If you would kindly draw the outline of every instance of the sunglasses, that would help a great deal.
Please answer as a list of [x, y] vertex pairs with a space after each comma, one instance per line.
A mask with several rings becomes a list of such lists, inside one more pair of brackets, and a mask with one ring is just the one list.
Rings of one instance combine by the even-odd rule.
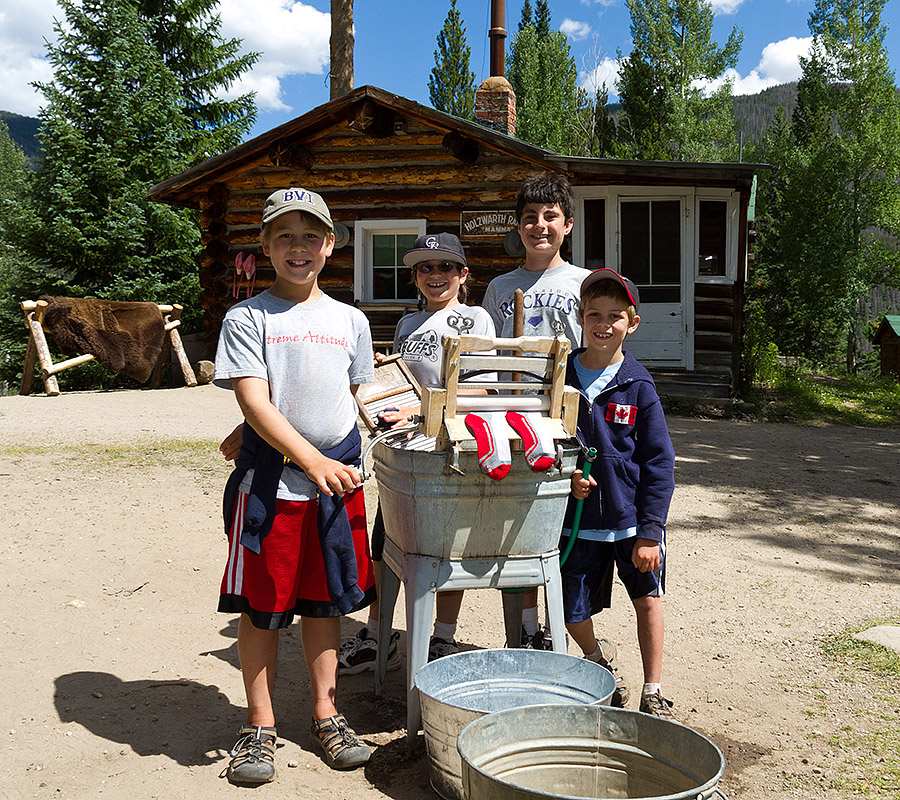
[[461, 265], [451, 262], [440, 262], [438, 263], [422, 263], [415, 265], [415, 270], [422, 274], [428, 274], [436, 269], [443, 273], [448, 273], [455, 269], [459, 269]]

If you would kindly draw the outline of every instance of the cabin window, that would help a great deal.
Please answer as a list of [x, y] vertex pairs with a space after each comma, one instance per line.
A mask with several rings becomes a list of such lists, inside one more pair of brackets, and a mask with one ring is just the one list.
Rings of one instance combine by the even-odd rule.
[[413, 246], [416, 238], [416, 234], [379, 233], [372, 236], [373, 265], [372, 270], [372, 300], [415, 299], [416, 290], [409, 280], [410, 269], [404, 265], [402, 260], [403, 254]]
[[590, 270], [606, 267], [606, 200], [602, 198], [585, 198], [584, 203], [584, 259], [583, 266]]
[[403, 264], [402, 255], [414, 245], [415, 239], [426, 233], [426, 221], [422, 219], [400, 220], [359, 220], [355, 222], [354, 241], [354, 298], [359, 301], [385, 303], [416, 300], [416, 289], [409, 281], [410, 269]]
[[724, 201], [700, 200], [698, 204], [698, 224], [699, 228], [698, 237], [698, 276], [717, 276], [722, 277], [726, 275], [726, 244], [728, 203]]
[[622, 200], [620, 206], [620, 229], [621, 267], [622, 273], [631, 278], [640, 288], [642, 302], [681, 302], [681, 267], [682, 245], [681, 200]]

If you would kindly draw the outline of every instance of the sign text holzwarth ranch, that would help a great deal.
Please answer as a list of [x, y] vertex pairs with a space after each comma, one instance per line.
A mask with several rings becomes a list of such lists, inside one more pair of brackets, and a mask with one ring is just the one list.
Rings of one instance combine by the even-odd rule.
[[497, 236], [503, 236], [511, 229], [516, 228], [515, 210], [508, 211], [462, 211], [460, 215], [460, 237]]

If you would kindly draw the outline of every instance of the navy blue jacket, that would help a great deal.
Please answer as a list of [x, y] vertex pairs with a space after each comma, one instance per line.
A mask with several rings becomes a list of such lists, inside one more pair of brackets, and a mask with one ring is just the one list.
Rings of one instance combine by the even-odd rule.
[[[619, 372], [590, 405], [575, 371], [574, 358], [585, 349], [581, 347], [571, 355], [565, 382], [583, 393], [579, 404], [578, 427], [585, 444], [598, 450], [598, 455], [590, 473], [599, 486], [585, 500], [580, 525], [581, 529], [620, 530], [637, 526], [637, 537], [663, 542], [668, 511], [674, 488], [674, 453], [660, 400], [650, 373], [626, 350]], [[570, 529], [576, 501], [570, 497], [563, 526]]]
[[[269, 444], [245, 421], [241, 449], [232, 473], [227, 481], [223, 501], [223, 514], [226, 536], [229, 535], [234, 504], [240, 484], [249, 469], [255, 469], [244, 514], [241, 544], [256, 554], [260, 553], [263, 539], [271, 530], [275, 514], [278, 483], [283, 468], [301, 469]], [[342, 498], [337, 495], [329, 496], [317, 491], [317, 525], [326, 574], [326, 581], [329, 597], [343, 615], [357, 610], [365, 595], [359, 586], [355, 549], [348, 515]], [[322, 455], [349, 465], [360, 466], [361, 438], [355, 424], [347, 437], [334, 448], [322, 450]]]

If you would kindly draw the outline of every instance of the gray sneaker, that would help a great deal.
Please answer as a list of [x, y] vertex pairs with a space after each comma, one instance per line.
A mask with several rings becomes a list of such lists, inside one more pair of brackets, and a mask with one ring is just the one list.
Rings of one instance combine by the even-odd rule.
[[[378, 644], [375, 640], [369, 637], [367, 628], [363, 627], [355, 634], [341, 640], [338, 656], [338, 669], [339, 675], [350, 675], [375, 670]], [[387, 671], [399, 669], [401, 657], [398, 648], [399, 632], [395, 631], [391, 633], [388, 650]]]
[[549, 628], [542, 628], [539, 624], [538, 629], [534, 635], [527, 634], [523, 626], [522, 631], [521, 648], [537, 650], [552, 651], [553, 646]]
[[266, 727], [245, 725], [241, 728], [238, 739], [230, 752], [231, 760], [223, 773], [231, 783], [241, 785], [253, 785], [270, 782], [275, 778], [274, 754], [277, 736], [275, 727]]
[[341, 713], [334, 716], [319, 720], [313, 720], [310, 735], [311, 744], [322, 751], [326, 764], [335, 770], [351, 769], [362, 765], [369, 761], [372, 753], [371, 749], [361, 743], [356, 734], [349, 726]]
[[673, 721], [678, 721], [671, 709], [674, 703], [663, 697], [660, 692], [649, 695], [642, 695], [638, 711]]
[[610, 703], [613, 707], [625, 708], [629, 697], [629, 691], [622, 676], [618, 673], [617, 654], [617, 649], [614, 643], [606, 639], [601, 639], [596, 641], [600, 650], [600, 657], [597, 662], [612, 673], [616, 682], [616, 687], [611, 698]]
[[430, 662], [440, 658], [458, 653], [459, 649], [456, 640], [446, 641], [432, 635], [429, 645], [428, 661]]

